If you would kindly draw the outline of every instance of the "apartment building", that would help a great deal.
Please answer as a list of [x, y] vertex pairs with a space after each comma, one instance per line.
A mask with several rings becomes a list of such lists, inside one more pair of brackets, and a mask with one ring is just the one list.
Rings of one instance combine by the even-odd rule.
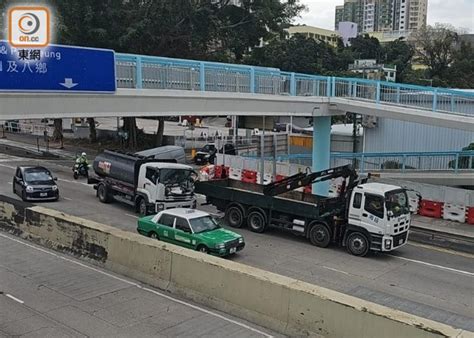
[[426, 25], [428, 0], [345, 0], [344, 5], [336, 6], [335, 23], [336, 30], [338, 30], [340, 22], [353, 22], [357, 24], [359, 28], [359, 33], [387, 32], [410, 31], [415, 31]]

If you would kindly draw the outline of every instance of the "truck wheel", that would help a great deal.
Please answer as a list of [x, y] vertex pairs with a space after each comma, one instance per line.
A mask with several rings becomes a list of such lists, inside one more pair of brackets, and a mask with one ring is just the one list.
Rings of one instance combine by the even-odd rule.
[[97, 189], [97, 194], [100, 201], [100, 202], [104, 203], [108, 203], [109, 201], [108, 190], [105, 184], [100, 184]]
[[311, 244], [312, 244], [319, 247], [326, 248], [329, 244], [331, 239], [331, 235], [329, 229], [323, 224], [315, 224], [311, 229], [309, 235], [310, 240]]
[[364, 257], [362, 256], [368, 255], [367, 254], [369, 250], [369, 242], [366, 236], [361, 233], [357, 232], [354, 232], [349, 235], [347, 239], [347, 247], [348, 251], [353, 255], [358, 256]]
[[265, 215], [260, 211], [255, 210], [255, 211], [250, 212], [248, 216], [247, 221], [249, 227], [251, 231], [258, 233], [263, 233], [265, 230], [266, 224]]
[[235, 206], [232, 206], [226, 209], [225, 216], [226, 220], [231, 227], [237, 228], [241, 228], [243, 224], [244, 220], [243, 212], [242, 211], [239, 207]]
[[148, 206], [145, 199], [143, 198], [142, 197], [139, 201], [138, 206], [138, 212], [140, 216], [147, 216], [149, 214], [148, 210]]

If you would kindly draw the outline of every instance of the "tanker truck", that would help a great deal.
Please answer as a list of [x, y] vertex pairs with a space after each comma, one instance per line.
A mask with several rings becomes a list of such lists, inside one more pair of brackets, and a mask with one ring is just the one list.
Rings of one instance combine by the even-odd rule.
[[175, 159], [152, 159], [142, 156], [106, 150], [95, 158], [93, 165], [95, 176], [89, 179], [89, 184], [94, 184], [94, 188], [97, 192], [97, 196], [102, 203], [108, 203], [114, 200], [122, 202], [131, 206], [141, 215], [146, 215], [173, 208], [196, 208], [196, 199], [194, 193], [194, 182], [197, 176], [192, 167], [184, 164], [177, 164]]

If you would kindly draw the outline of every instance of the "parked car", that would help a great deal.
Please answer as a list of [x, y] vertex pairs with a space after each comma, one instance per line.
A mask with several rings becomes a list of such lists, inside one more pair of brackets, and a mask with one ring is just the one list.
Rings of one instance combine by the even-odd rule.
[[207, 144], [202, 148], [198, 150], [194, 158], [194, 163], [198, 165], [214, 164], [217, 153], [224, 153], [228, 155], [236, 155], [237, 153], [235, 148], [232, 143], [228, 143], [218, 150], [215, 144]]
[[59, 198], [59, 189], [55, 181], [57, 180], [47, 168], [39, 166], [34, 167], [18, 166], [13, 179], [13, 192], [22, 198], [23, 201], [57, 201]]
[[225, 256], [233, 254], [243, 249], [245, 245], [243, 237], [235, 232], [222, 228], [214, 218], [208, 213], [194, 209], [180, 208], [176, 208], [163, 211], [153, 216], [147, 216], [139, 219], [137, 230], [142, 235], [157, 239], [202, 252], [220, 256]]
[[5, 131], [14, 132], [19, 132], [21, 131], [20, 128], [19, 120], [9, 120], [4, 123], [4, 127]]

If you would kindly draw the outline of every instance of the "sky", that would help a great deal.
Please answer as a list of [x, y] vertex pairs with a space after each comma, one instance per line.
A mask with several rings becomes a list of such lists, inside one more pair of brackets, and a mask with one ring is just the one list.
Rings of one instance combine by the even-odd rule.
[[[436, 23], [447, 23], [451, 24], [456, 28], [462, 28], [474, 34], [474, 0], [428, 0], [428, 24], [433, 25]], [[302, 14], [301, 18], [296, 19], [295, 23], [311, 25], [322, 28], [330, 29], [334, 30], [335, 5], [343, 5], [344, 0], [302, 0], [300, 1], [308, 7], [308, 12]]]

